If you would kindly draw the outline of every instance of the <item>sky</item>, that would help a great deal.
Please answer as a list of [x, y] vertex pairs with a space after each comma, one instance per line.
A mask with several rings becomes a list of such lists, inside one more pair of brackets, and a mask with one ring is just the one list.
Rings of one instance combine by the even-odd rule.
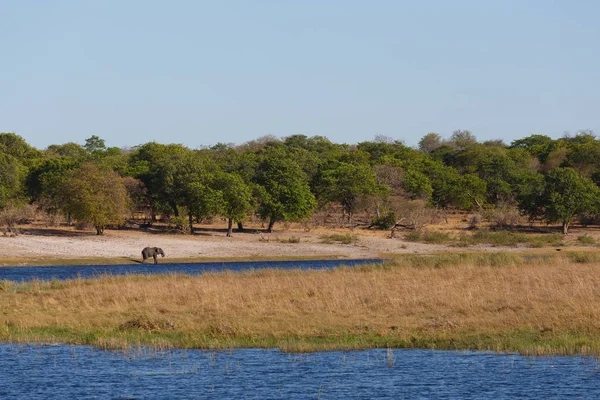
[[600, 1], [592, 0], [438, 0], [384, 0], [362, 1], [344, 0], [162, 1], [140, 0], [21, 0], [0, 2], [0, 132], [15, 132], [36, 148], [69, 142], [83, 143], [94, 134], [105, 140], [107, 146], [129, 147], [148, 142], [181, 143], [193, 149], [222, 142], [240, 144], [268, 135], [284, 137], [296, 134], [324, 136], [337, 143], [355, 144], [382, 135], [415, 146], [423, 135], [434, 131], [447, 139], [457, 129], [471, 131], [480, 141], [502, 139], [507, 143], [537, 133], [555, 138], [587, 128], [600, 134], [600, 34], [599, 29]]

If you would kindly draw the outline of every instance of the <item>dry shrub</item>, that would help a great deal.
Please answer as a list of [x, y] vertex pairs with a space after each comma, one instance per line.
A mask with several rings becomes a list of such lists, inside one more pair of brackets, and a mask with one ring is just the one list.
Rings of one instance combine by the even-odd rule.
[[516, 207], [510, 207], [506, 207], [489, 209], [485, 211], [484, 216], [485, 220], [492, 224], [495, 228], [506, 229], [510, 229], [514, 227], [524, 223], [524, 217], [521, 215]]
[[469, 224], [468, 229], [477, 229], [482, 220], [482, 218], [480, 214], [473, 214], [469, 220]]
[[0, 211], [0, 224], [4, 229], [4, 234], [14, 236], [18, 235], [19, 231], [17, 225], [31, 222], [35, 218], [36, 212], [35, 206], [28, 204], [14, 203], [10, 203]]
[[46, 226], [51, 227], [56, 227], [61, 225], [61, 224], [66, 222], [65, 218], [62, 214], [43, 211], [42, 210], [39, 214], [39, 218], [44, 222]]
[[384, 206], [384, 202], [381, 196], [373, 195], [367, 195], [363, 196], [360, 196], [356, 199], [355, 204], [355, 212], [353, 216], [355, 221], [360, 224], [367, 225], [374, 219], [372, 218], [378, 217], [381, 213], [381, 211]]
[[441, 210], [429, 207], [424, 200], [409, 200], [399, 197], [395, 197], [390, 200], [389, 208], [397, 215], [397, 224], [408, 229], [417, 230], [417, 231], [430, 224], [436, 224], [448, 219], [445, 212]]

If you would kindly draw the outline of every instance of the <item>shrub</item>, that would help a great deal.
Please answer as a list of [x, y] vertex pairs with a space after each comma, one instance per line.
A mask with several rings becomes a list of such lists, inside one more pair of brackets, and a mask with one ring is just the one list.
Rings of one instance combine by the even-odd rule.
[[188, 218], [184, 215], [175, 216], [170, 218], [169, 225], [173, 224], [174, 225], [173, 230], [178, 233], [185, 234], [191, 233], [190, 232], [190, 228], [188, 222]]
[[280, 242], [283, 243], [299, 243], [300, 241], [300, 237], [296, 236], [290, 236], [289, 238], [285, 239], [281, 239]]
[[473, 215], [472, 215], [469, 221], [469, 224], [468, 229], [477, 229], [477, 225], [480, 224], [482, 219], [480, 215], [479, 214], [475, 214]]
[[8, 234], [17, 235], [18, 233], [18, 226], [16, 225], [26, 223], [33, 219], [35, 215], [35, 209], [34, 205], [14, 203], [8, 203], [0, 212], [0, 226], [5, 227], [5, 234], [10, 233]]
[[406, 234], [405, 233], [404, 239], [408, 241], [415, 242], [420, 241], [421, 239], [421, 235], [419, 232], [415, 231], [414, 232], [410, 232]]
[[397, 220], [396, 218], [396, 214], [392, 211], [381, 217], [374, 218], [371, 224], [371, 226], [381, 230], [387, 230], [391, 228], [395, 225]]

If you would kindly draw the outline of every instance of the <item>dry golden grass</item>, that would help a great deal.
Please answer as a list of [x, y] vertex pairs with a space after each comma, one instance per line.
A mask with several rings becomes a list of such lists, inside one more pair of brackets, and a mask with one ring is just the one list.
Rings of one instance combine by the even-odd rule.
[[600, 354], [600, 263], [562, 255], [531, 260], [498, 254], [484, 257], [430, 258], [424, 256], [398, 260], [382, 266], [315, 271], [264, 270], [242, 273], [211, 273], [198, 276], [171, 275], [110, 277], [62, 282], [2, 283], [0, 287], [0, 341], [58, 341], [116, 347], [141, 343], [159, 346], [195, 347], [276, 346], [291, 350], [355, 348], [375, 346], [484, 349], [546, 354], [559, 353]]

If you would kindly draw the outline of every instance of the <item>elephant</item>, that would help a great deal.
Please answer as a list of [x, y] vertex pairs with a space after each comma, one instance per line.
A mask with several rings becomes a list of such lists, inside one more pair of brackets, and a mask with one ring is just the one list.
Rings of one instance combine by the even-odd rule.
[[154, 259], [154, 264], [158, 264], [157, 258], [158, 254], [165, 258], [165, 254], [162, 248], [156, 247], [147, 247], [142, 250], [142, 256], [143, 258], [142, 263], [145, 263], [146, 261], [149, 257], [153, 257]]

